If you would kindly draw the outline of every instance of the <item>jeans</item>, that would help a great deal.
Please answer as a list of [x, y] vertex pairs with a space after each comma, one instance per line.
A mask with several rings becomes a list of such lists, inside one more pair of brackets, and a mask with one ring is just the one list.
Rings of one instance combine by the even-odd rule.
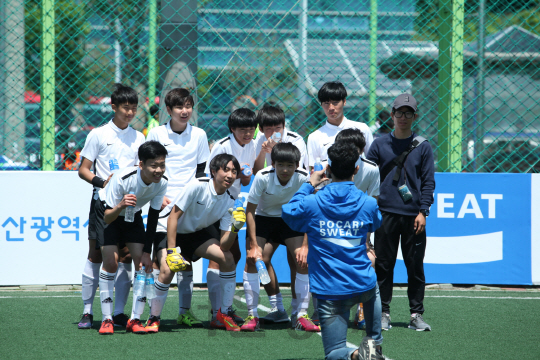
[[381, 345], [383, 340], [381, 332], [381, 304], [378, 286], [359, 295], [343, 300], [329, 300], [317, 299], [317, 306], [321, 327], [321, 332], [325, 355], [325, 359], [331, 360], [346, 359], [350, 359], [353, 352], [358, 349], [346, 347], [346, 340], [349, 316], [351, 307], [359, 303], [363, 303], [364, 315], [366, 323], [366, 335], [374, 339], [376, 345]]

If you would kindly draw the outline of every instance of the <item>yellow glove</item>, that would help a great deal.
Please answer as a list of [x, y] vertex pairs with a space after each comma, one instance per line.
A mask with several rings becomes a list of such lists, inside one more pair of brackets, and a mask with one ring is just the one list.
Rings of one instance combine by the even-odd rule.
[[184, 271], [190, 263], [182, 257], [182, 255], [178, 253], [177, 252], [176, 248], [170, 248], [168, 249], [167, 250], [167, 254], [166, 261], [169, 267], [173, 272]]
[[232, 208], [228, 210], [229, 212], [232, 216], [231, 218], [232, 232], [237, 233], [244, 225], [246, 221], [246, 215], [244, 210], [243, 207], [237, 207], [237, 208], [234, 212]]

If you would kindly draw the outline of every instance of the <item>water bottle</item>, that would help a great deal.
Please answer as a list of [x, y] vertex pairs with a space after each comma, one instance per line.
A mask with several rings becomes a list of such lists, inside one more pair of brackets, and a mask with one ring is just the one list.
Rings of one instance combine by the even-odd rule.
[[112, 174], [113, 174], [119, 169], [118, 160], [115, 158], [109, 160], [109, 167]]
[[155, 283], [153, 273], [146, 273], [145, 276], [145, 286], [146, 296], [147, 300], [150, 300], [156, 297], [155, 288]]
[[263, 285], [270, 283], [270, 280], [268, 272], [265, 265], [264, 261], [259, 257], [256, 261], [256, 266], [260, 280]]
[[146, 277], [145, 268], [143, 265], [142, 269], [136, 272], [135, 279], [133, 283], [133, 292], [134, 296], [138, 296], [143, 297], [145, 296], [145, 287]]
[[275, 132], [271, 137], [271, 138], [274, 142], [279, 143], [281, 140], [282, 136], [280, 132]]
[[252, 171], [251, 167], [247, 164], [243, 163], [241, 168], [242, 170], [242, 174], [245, 176], [250, 176], [252, 175]]
[[[134, 222], [135, 208], [134, 206], [127, 206], [125, 210], [124, 220], [127, 222]], [[131, 190], [130, 194], [134, 194], [133, 190], [132, 192]]]
[[318, 171], [323, 170], [323, 168], [320, 157], [317, 157], [314, 165], [314, 171]]
[[234, 209], [235, 211], [238, 207], [242, 207], [243, 209], [244, 203], [244, 199], [243, 197], [239, 197], [235, 200], [234, 205]]

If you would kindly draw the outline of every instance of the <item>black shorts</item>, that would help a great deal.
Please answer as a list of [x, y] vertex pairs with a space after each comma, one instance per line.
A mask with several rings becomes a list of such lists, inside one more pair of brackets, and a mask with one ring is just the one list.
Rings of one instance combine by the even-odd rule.
[[[198, 247], [199, 247], [207, 241], [211, 239], [215, 239], [219, 242], [221, 233], [219, 227], [219, 221], [207, 227], [193, 233], [185, 234], [181, 234], [177, 233], [176, 240], [176, 246], [180, 246], [182, 256], [187, 259], [193, 262], [199, 260], [200, 256], [195, 255], [194, 253]], [[167, 237], [166, 233], [156, 250], [167, 249]]]
[[95, 201], [94, 197], [96, 194], [94, 189], [92, 193], [92, 197], [90, 207], [89, 215], [88, 232], [88, 239], [91, 240], [96, 240], [96, 220], [95, 207], [96, 199]]
[[257, 237], [261, 237], [269, 241], [283, 245], [286, 245], [284, 240], [291, 238], [300, 236], [303, 237], [305, 233], [298, 232], [291, 229], [284, 221], [281, 217], [270, 217], [257, 215], [255, 216], [256, 234]]
[[125, 221], [123, 216], [118, 216], [118, 218], [110, 224], [106, 224], [104, 220], [104, 212], [106, 208], [105, 203], [101, 201], [96, 201], [95, 206], [97, 243], [100, 247], [108, 245], [116, 245], [120, 248], [125, 246], [126, 243], [139, 243], [144, 244], [146, 241], [146, 234], [142, 216], [142, 211], [138, 211], [135, 215], [134, 222], [130, 223]]

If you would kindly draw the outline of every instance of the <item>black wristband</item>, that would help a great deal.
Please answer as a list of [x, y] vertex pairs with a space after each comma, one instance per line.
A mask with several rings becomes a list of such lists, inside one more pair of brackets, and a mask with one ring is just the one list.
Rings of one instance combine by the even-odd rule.
[[308, 184], [312, 186], [314, 188], [316, 187], [312, 184], [310, 180], [305, 183]]
[[104, 186], [105, 180], [97, 176], [95, 176], [91, 181], [92, 185], [96, 186], [94, 187], [103, 188]]

